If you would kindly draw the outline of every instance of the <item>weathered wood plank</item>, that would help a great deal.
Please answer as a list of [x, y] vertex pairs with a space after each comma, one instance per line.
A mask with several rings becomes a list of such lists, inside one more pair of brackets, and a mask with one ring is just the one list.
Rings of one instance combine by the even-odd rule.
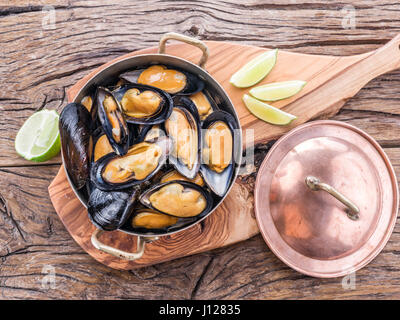
[[[10, 167], [32, 165], [18, 158], [14, 151], [13, 142], [17, 131], [25, 119], [37, 109], [42, 107], [61, 110], [65, 103], [65, 90], [97, 66], [125, 53], [157, 44], [160, 35], [168, 31], [176, 31], [208, 40], [221, 40], [316, 54], [347, 55], [362, 53], [377, 48], [399, 32], [398, 18], [400, 5], [390, 0], [332, 1], [309, 0], [305, 3], [288, 0], [259, 1], [253, 0], [244, 2], [239, 0], [215, 1], [210, 0], [194, 1], [146, 1], [146, 7], [136, 1], [117, 2], [83, 1], [41, 0], [39, 5], [29, 0], [0, 2], [0, 79], [0, 166], [9, 166], [0, 171], [1, 192], [13, 211], [12, 218], [7, 215], [0, 203], [0, 298], [180, 298], [238, 298], [249, 299], [272, 298], [399, 298], [398, 246], [400, 230], [398, 225], [383, 252], [365, 268], [356, 273], [356, 290], [343, 290], [340, 279], [323, 280], [305, 277], [289, 269], [270, 252], [260, 236], [230, 247], [130, 272], [115, 271], [95, 262], [76, 245], [55, 215], [47, 195], [47, 187], [59, 166], [31, 168]], [[400, 72], [397, 71], [374, 80], [345, 105], [345, 109], [335, 119], [349, 122], [367, 131], [383, 145], [394, 165], [398, 178], [400, 174], [400, 160], [398, 114], [398, 88], [400, 84]], [[54, 266], [56, 274], [56, 288], [42, 289], [43, 268], [47, 264]], [[55, 29], [43, 29], [42, 22], [46, 15], [41, 6], [51, 4], [57, 9]], [[354, 29], [342, 27], [345, 5], [352, 5], [355, 9], [356, 24]], [[246, 180], [251, 189], [253, 176]]]

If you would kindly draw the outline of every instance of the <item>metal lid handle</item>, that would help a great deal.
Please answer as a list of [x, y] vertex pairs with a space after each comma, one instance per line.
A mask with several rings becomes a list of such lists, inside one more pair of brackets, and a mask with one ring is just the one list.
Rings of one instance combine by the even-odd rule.
[[319, 179], [313, 176], [307, 176], [305, 180], [306, 184], [311, 190], [316, 191], [322, 190], [327, 192], [345, 205], [347, 206], [346, 211], [347, 215], [350, 219], [355, 220], [359, 219], [359, 209], [355, 204], [342, 194], [334, 188], [326, 183], [322, 183]]
[[199, 48], [202, 52], [203, 53], [201, 58], [198, 64], [200, 67], [204, 69], [204, 68], [209, 56], [209, 50], [205, 43], [195, 38], [190, 37], [180, 34], [172, 32], [168, 33], [167, 33], [161, 37], [159, 44], [159, 48], [158, 52], [161, 54], [164, 54], [166, 50], [166, 42], [169, 40], [177, 40], [194, 46]]

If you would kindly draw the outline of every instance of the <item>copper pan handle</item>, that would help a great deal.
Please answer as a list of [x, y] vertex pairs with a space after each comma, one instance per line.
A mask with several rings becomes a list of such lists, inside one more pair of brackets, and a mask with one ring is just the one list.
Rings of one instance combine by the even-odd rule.
[[183, 42], [194, 46], [200, 49], [203, 53], [201, 58], [199, 62], [198, 63], [199, 66], [204, 69], [209, 56], [209, 50], [205, 43], [195, 38], [190, 37], [180, 34], [172, 32], [168, 33], [167, 33], [161, 37], [159, 44], [159, 48], [158, 53], [163, 54], [165, 53], [166, 49], [166, 42], [169, 40], [175, 40]]
[[350, 200], [341, 193], [331, 186], [325, 183], [323, 183], [317, 178], [313, 176], [307, 176], [305, 180], [306, 184], [311, 190], [316, 191], [322, 190], [325, 191], [334, 197], [341, 202], [347, 207], [346, 210], [347, 215], [350, 219], [355, 220], [359, 219], [359, 208]]
[[138, 236], [137, 243], [137, 251], [133, 253], [128, 252], [124, 251], [118, 249], [107, 245], [103, 243], [98, 239], [104, 231], [97, 228], [93, 233], [91, 237], [91, 241], [93, 246], [97, 249], [104, 252], [119, 258], [132, 261], [141, 258], [144, 253], [146, 243], [159, 239], [156, 237], [142, 237]]

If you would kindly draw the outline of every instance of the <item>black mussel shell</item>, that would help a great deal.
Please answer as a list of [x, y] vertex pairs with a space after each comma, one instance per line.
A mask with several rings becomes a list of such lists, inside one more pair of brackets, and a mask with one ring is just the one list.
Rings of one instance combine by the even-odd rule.
[[174, 106], [175, 106], [187, 109], [192, 115], [197, 123], [200, 124], [200, 116], [198, 112], [198, 110], [194, 103], [189, 97], [183, 96], [174, 96], [173, 99]]
[[190, 95], [194, 94], [203, 90], [205, 86], [205, 82], [197, 76], [191, 73], [185, 71], [179, 70], [185, 74], [188, 80], [188, 83], [186, 87], [183, 91], [178, 93], [180, 95]]
[[139, 137], [140, 131], [139, 125], [131, 123], [127, 123], [129, 135], [129, 146], [131, 146], [136, 143], [137, 143]]
[[199, 92], [195, 94], [203, 94], [210, 104], [211, 108], [211, 109], [208, 114], [200, 114], [199, 107], [196, 105], [194, 95], [191, 95], [189, 98], [193, 103], [195, 106], [199, 114], [200, 121], [204, 121], [212, 112], [219, 110], [219, 109], [216, 103], [213, 98], [211, 98], [210, 94], [205, 90], [201, 91], [203, 92]]
[[[179, 109], [184, 114], [190, 125], [193, 130], [195, 130], [197, 137], [197, 156], [194, 163], [191, 169], [178, 158], [174, 156], [173, 152], [170, 153], [169, 160], [171, 164], [175, 167], [177, 171], [189, 179], [193, 179], [199, 171], [200, 165], [201, 132], [200, 127], [201, 129], [200, 123], [199, 116], [196, 108], [191, 100], [185, 97], [175, 97], [176, 105], [174, 105], [174, 108]], [[164, 123], [165, 131], [170, 138], [172, 142], [174, 149], [175, 147], [175, 142], [166, 128]]]
[[88, 205], [88, 214], [90, 219], [95, 226], [103, 230], [110, 231], [120, 228], [127, 220], [130, 216], [139, 193], [139, 188], [134, 188], [117, 191], [104, 191], [97, 188], [93, 188], [90, 193]]
[[[98, 114], [98, 118], [104, 131], [108, 138], [110, 143], [114, 150], [118, 155], [122, 155], [126, 153], [129, 147], [129, 134], [127, 125], [119, 104], [112, 93], [112, 92], [105, 88], [99, 87], [96, 94], [96, 106]], [[108, 94], [117, 104], [118, 121], [120, 129], [119, 132], [119, 142], [114, 137], [113, 132], [113, 128], [107, 116], [103, 103], [104, 99]]]
[[[187, 82], [185, 88], [179, 92], [174, 94], [181, 95], [191, 95], [203, 90], [205, 85], [204, 81], [198, 77], [198, 76], [186, 71], [179, 68], [166, 66], [169, 69], [173, 69], [183, 73], [187, 77]], [[120, 74], [120, 78], [130, 83], [137, 83], [138, 79], [140, 75], [146, 68], [139, 69], [133, 70]]]
[[92, 119], [92, 130], [95, 130], [98, 125], [99, 125], [97, 108], [96, 97], [96, 96], [92, 89], [89, 94], [88, 94], [81, 99], [80, 103], [86, 107], [90, 114]]
[[[190, 219], [194, 217], [198, 218], [204, 216], [210, 212], [214, 205], [214, 201], [212, 195], [202, 187], [194, 183], [186, 181], [178, 180], [174, 180], [164, 183], [158, 184], [146, 190], [140, 195], [139, 200], [141, 203], [143, 205], [158, 212], [168, 215], [175, 216], [182, 219]], [[162, 212], [153, 206], [150, 201], [150, 195], [164, 187], [176, 183], [182, 185], [186, 189], [192, 189], [197, 191], [201, 193], [204, 197], [207, 203], [205, 209], [196, 216], [188, 217], [180, 217], [171, 213]]]
[[128, 123], [148, 125], [159, 124], [163, 122], [170, 116], [173, 106], [173, 102], [171, 96], [167, 93], [157, 88], [145, 85], [137, 84], [126, 84], [116, 88], [113, 92], [114, 96], [118, 101], [121, 107], [122, 113], [123, 111], [121, 101], [125, 93], [130, 89], [137, 89], [141, 92], [148, 90], [156, 92], [162, 99], [159, 108], [156, 113], [152, 115], [147, 117], [139, 118], [132, 117], [124, 113], [125, 118]]
[[79, 189], [83, 187], [88, 179], [89, 175], [90, 160], [91, 140], [91, 124], [92, 122], [90, 114], [86, 108], [81, 103], [70, 103], [62, 110], [59, 121], [59, 128], [61, 140], [61, 146], [62, 154], [65, 164], [65, 168], [76, 189]]
[[137, 138], [136, 143], [144, 141], [148, 141], [150, 142], [158, 139], [161, 137], [166, 136], [166, 132], [162, 129], [160, 125], [151, 125], [149, 126], [143, 126]]
[[[182, 181], [188, 181], [196, 184], [204, 188], [208, 188], [207, 187], [200, 171], [198, 173], [195, 177], [194, 179], [189, 179], [180, 174], [175, 168], [176, 167], [172, 167], [170, 168], [166, 168], [166, 169], [162, 171], [160, 170], [158, 178], [156, 181], [159, 183], [163, 183], [175, 180]], [[180, 175], [178, 176], [174, 175], [176, 174]]]
[[[130, 220], [130, 224], [133, 229], [140, 230], [146, 232], [153, 232], [162, 231], [167, 232], [174, 226], [179, 222], [179, 218], [168, 215], [166, 215], [154, 210], [146, 208], [135, 209], [132, 215]], [[148, 221], [147, 224], [140, 223], [139, 218], [148, 215], [153, 215], [153, 224]], [[161, 219], [161, 221], [154, 221], [154, 219]]]
[[92, 136], [94, 139], [98, 138], [104, 134], [105, 134], [103, 128], [100, 126], [96, 128], [92, 131]]
[[[104, 136], [107, 142], [109, 143], [109, 142], [108, 138], [104, 132], [103, 128], [100, 125], [92, 134], [93, 144], [91, 152], [91, 157], [90, 155], [91, 163], [92, 163], [100, 159], [99, 155], [97, 155], [98, 159], [94, 159], [96, 158], [96, 147], [99, 140], [101, 138]], [[108, 153], [114, 153], [114, 151], [110, 143], [109, 147], [111, 147]]]
[[106, 87], [111, 91], [117, 90], [122, 86], [128, 84], [128, 82], [120, 78], [119, 78], [111, 85]]
[[[120, 229], [127, 232], [139, 233], [143, 234], [156, 235], [164, 235], [167, 233], [174, 232], [183, 228], [184, 227], [189, 225], [199, 219], [197, 217], [180, 219], [180, 218], [162, 214], [154, 210], [145, 207], [140, 204], [137, 205], [133, 211], [130, 217]], [[149, 225], [145, 226], [137, 226], [134, 221], [135, 217], [145, 211], [154, 212], [161, 215], [166, 216], [170, 218], [177, 219], [176, 223], [162, 228]]]
[[90, 173], [90, 177], [93, 184], [98, 188], [104, 191], [113, 190], [120, 190], [128, 188], [142, 183], [152, 178], [163, 166], [166, 162], [167, 158], [170, 148], [170, 141], [167, 137], [163, 137], [159, 139], [148, 143], [155, 143], [159, 145], [162, 150], [162, 154], [159, 159], [158, 165], [145, 179], [139, 180], [132, 178], [122, 183], [113, 183], [106, 181], [103, 177], [103, 172], [110, 161], [116, 158], [123, 157], [118, 155], [115, 153], [111, 153], [104, 156], [97, 161], [92, 166]]
[[136, 84], [139, 82], [137, 82], [140, 75], [145, 69], [146, 68], [142, 68], [140, 69], [136, 69], [128, 71], [125, 72], [120, 74], [119, 77], [122, 81], [126, 83]]
[[97, 127], [92, 133], [92, 149], [90, 152], [90, 161], [91, 163], [94, 162], [95, 152], [96, 145], [99, 139], [105, 134], [102, 128], [103, 127]]
[[216, 194], [221, 197], [225, 195], [231, 184], [234, 171], [235, 167], [234, 163], [235, 159], [235, 154], [234, 150], [236, 146], [236, 131], [239, 127], [234, 117], [230, 114], [224, 111], [219, 110], [210, 114], [204, 121], [202, 127], [202, 140], [203, 144], [201, 150], [203, 150], [205, 146], [205, 140], [204, 136], [208, 128], [215, 122], [220, 121], [226, 123], [231, 131], [233, 143], [232, 148], [232, 158], [231, 162], [221, 173], [217, 173], [217, 172], [209, 168], [207, 164], [203, 163], [203, 156], [201, 160], [202, 162], [200, 169], [200, 171], [206, 183], [212, 191]]

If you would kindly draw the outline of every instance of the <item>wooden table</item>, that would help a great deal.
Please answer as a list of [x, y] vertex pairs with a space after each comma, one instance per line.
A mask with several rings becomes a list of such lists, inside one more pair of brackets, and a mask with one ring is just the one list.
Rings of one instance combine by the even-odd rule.
[[[47, 187], [57, 172], [61, 161], [59, 156], [46, 163], [36, 164], [21, 159], [14, 151], [15, 135], [25, 119], [37, 110], [44, 108], [60, 110], [66, 105], [66, 89], [98, 66], [120, 55], [156, 44], [163, 33], [174, 31], [207, 40], [218, 40], [269, 47], [276, 47], [295, 52], [340, 55], [358, 54], [377, 48], [400, 32], [400, 4], [390, 0], [338, 1], [311, 0], [304, 3], [296, 0], [252, 1], [227, 0], [181, 1], [106, 1], [44, 0], [39, 1], [15, 0], [12, 6], [6, 1], [0, 2], [0, 195], [0, 299], [168, 299], [341, 299], [400, 298], [400, 225], [396, 226], [389, 242], [377, 258], [351, 278], [317, 279], [304, 276], [290, 269], [274, 256], [259, 234], [247, 241], [217, 250], [133, 271], [119, 271], [108, 268], [95, 261], [77, 245], [63, 226], [55, 212], [49, 199]], [[346, 104], [340, 113], [332, 118], [355, 125], [373, 136], [384, 148], [400, 177], [400, 70], [375, 79]], [[239, 182], [251, 189], [256, 176], [255, 172], [239, 178]], [[257, 146], [256, 158], [259, 164], [265, 154], [266, 146]], [[247, 202], [252, 203], [251, 193]]]

